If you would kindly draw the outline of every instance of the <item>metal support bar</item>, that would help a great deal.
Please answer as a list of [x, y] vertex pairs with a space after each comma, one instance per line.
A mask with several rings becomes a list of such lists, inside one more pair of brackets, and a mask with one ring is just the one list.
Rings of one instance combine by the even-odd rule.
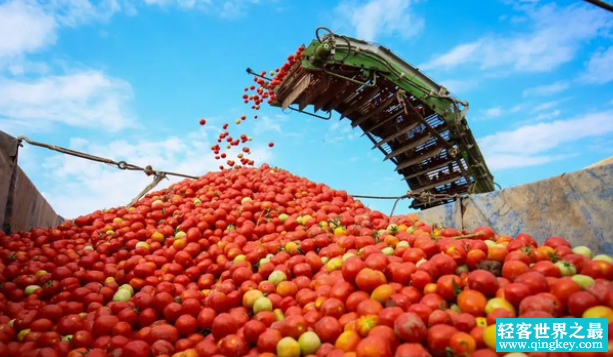
[[440, 154], [444, 148], [440, 147], [435, 147], [435, 148], [424, 154], [411, 160], [404, 162], [400, 165], [397, 167], [395, 171], [399, 171], [415, 164], [419, 162], [423, 161]]
[[613, 12], [613, 5], [610, 4], [603, 1], [597, 0], [583, 0], [585, 1], [596, 6], [608, 11]]
[[381, 88], [377, 87], [372, 87], [368, 93], [363, 93], [363, 97], [357, 99], [349, 105], [347, 109], [341, 114], [341, 119], [348, 116], [354, 112], [358, 110], [368, 102], [370, 101], [380, 92]]
[[[400, 116], [403, 112], [402, 110], [398, 110], [397, 112], [391, 115], [387, 118], [381, 121], [377, 124], [372, 127], [364, 131], [372, 132], [376, 129], [377, 129], [386, 124], [394, 120]], [[361, 124], [360, 122], [358, 125]]]
[[448, 179], [442, 181], [434, 182], [431, 184], [421, 187], [418, 189], [419, 191], [423, 190], [427, 190], [440, 186], [450, 183], [454, 182], [463, 176], [462, 175], [461, 173], [457, 173], [455, 176], [451, 177]]
[[401, 91], [397, 92], [398, 99], [403, 105], [405, 113], [408, 115], [409, 108], [416, 116], [420, 122], [426, 126], [426, 129], [439, 139], [443, 145], [447, 147], [453, 146], [448, 142], [434, 129], [430, 125], [413, 106], [406, 98]]
[[353, 121], [351, 125], [354, 127], [356, 127], [365, 122], [372, 117], [378, 114], [385, 109], [391, 104], [394, 99], [394, 96], [389, 97], [384, 103], [380, 104], [377, 108], [366, 115]]
[[423, 137], [413, 141], [402, 147], [390, 153], [390, 154], [386, 155], [385, 160], [387, 160], [393, 157], [397, 157], [397, 156], [413, 149], [414, 149], [420, 145], [424, 144], [426, 142], [430, 139], [431, 135], [429, 132], [428, 134]]
[[406, 134], [410, 131], [414, 129], [420, 123], [414, 122], [408, 125], [404, 128], [399, 130], [398, 132], [391, 135], [385, 138], [376, 144], [372, 149], [378, 148], [379, 147], [401, 136]]
[[402, 180], [409, 180], [422, 175], [426, 174], [430, 172], [441, 168], [455, 161], [454, 159], [450, 158], [448, 159], [443, 161], [439, 163], [434, 164], [433, 166], [429, 166], [426, 168], [417, 172], [415, 172], [409, 175], [404, 176]]
[[[376, 139], [370, 133], [366, 132], [365, 131], [366, 136], [374, 143], [376, 143]], [[385, 156], [387, 153], [382, 147], [378, 147], [378, 148]], [[395, 159], [390, 160], [395, 164], [397, 164], [397, 160]]]

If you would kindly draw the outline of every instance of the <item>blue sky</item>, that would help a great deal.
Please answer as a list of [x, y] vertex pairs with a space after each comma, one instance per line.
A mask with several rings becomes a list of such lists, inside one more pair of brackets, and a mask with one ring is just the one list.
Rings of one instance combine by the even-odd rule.
[[[613, 154], [613, 15], [582, 1], [509, 0], [491, 1], [416, 0], [324, 1], [254, 0], [0, 0], [0, 129], [15, 135], [26, 135], [33, 139], [156, 168], [200, 175], [219, 166], [209, 149], [223, 124], [229, 121], [232, 135], [253, 135], [253, 158], [357, 195], [401, 195], [409, 189], [379, 152], [370, 150], [373, 144], [345, 121], [324, 121], [297, 114], [286, 115], [265, 105], [257, 114], [261, 118], [234, 125], [238, 116], [256, 114], [240, 100], [245, 86], [253, 83], [244, 69], [273, 70], [300, 45], [310, 43], [318, 26], [328, 26], [337, 32], [383, 44], [445, 86], [459, 98], [470, 102], [469, 122], [498, 184], [504, 187], [521, 184], [580, 169]], [[150, 181], [147, 177], [47, 152], [42, 149], [27, 147], [21, 151], [20, 164], [59, 213], [71, 217], [100, 208], [126, 204]], [[389, 212], [391, 202], [371, 201], [370, 206]], [[208, 122], [204, 128], [197, 123], [203, 116]], [[275, 141], [275, 148], [267, 148], [268, 141]]]

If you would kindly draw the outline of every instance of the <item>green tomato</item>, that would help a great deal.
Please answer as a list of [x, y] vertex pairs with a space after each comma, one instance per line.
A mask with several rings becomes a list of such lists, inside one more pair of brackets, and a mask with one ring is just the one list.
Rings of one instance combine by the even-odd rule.
[[118, 302], [129, 302], [132, 296], [130, 292], [126, 289], [118, 289], [118, 290], [113, 296], [113, 301]]
[[41, 289], [41, 287], [37, 285], [30, 285], [25, 288], [25, 292], [24, 290], [26, 296], [33, 294], [37, 289]]
[[134, 295], [134, 290], [132, 286], [128, 284], [124, 284], [119, 287], [119, 290], [123, 290], [123, 289], [127, 290], [130, 294], [130, 296]]
[[304, 356], [311, 355], [315, 354], [321, 345], [321, 341], [317, 334], [311, 331], [307, 331], [300, 336], [298, 341], [302, 355]]
[[588, 276], [579, 274], [578, 274], [571, 276], [572, 277], [570, 278], [579, 284], [581, 288], [585, 289], [589, 287], [595, 283], [594, 279]]
[[559, 261], [554, 264], [559, 268], [559, 269], [562, 276], [572, 276], [576, 274], [577, 274], [577, 272], [576, 268], [572, 263], [565, 261]]

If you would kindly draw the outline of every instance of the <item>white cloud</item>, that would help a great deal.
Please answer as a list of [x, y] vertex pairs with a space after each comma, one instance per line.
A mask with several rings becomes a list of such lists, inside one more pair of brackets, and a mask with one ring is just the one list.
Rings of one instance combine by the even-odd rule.
[[230, 19], [235, 19], [247, 15], [248, 4], [256, 4], [260, 2], [260, 0], [227, 0], [223, 1], [203, 0], [143, 0], [145, 4], [162, 7], [162, 8], [175, 7], [186, 10], [197, 9], [217, 13], [221, 18]]
[[[126, 204], [154, 179], [141, 172], [124, 171], [102, 164], [65, 155], [54, 154], [44, 161], [45, 197], [59, 214], [67, 218], [74, 217], [103, 208], [116, 207]], [[217, 170], [222, 161], [214, 159], [204, 129], [189, 135], [190, 140], [175, 136], [168, 137], [161, 140], [153, 140], [130, 142], [120, 139], [108, 143], [92, 142], [79, 138], [72, 138], [69, 148], [116, 160], [125, 160], [133, 164], [141, 166], [151, 165], [154, 169], [172, 171], [190, 175], [199, 176], [211, 171]], [[264, 146], [252, 146], [250, 158], [256, 161], [256, 165], [271, 161], [271, 150]], [[20, 155], [20, 160], [25, 160], [24, 170], [34, 169], [38, 175], [41, 171], [39, 167], [32, 167], [32, 162], [40, 162], [38, 149], [31, 148]], [[183, 179], [170, 177], [169, 180], [164, 180], [153, 192]], [[233, 146], [233, 150], [227, 151], [228, 158], [235, 159], [240, 150]]]
[[552, 150], [562, 148], [567, 145], [582, 139], [610, 136], [613, 131], [613, 111], [606, 111], [581, 116], [565, 120], [561, 120], [545, 123], [529, 124], [510, 131], [505, 131], [486, 136], [478, 140], [480, 147], [484, 154], [489, 167], [493, 170], [498, 170], [539, 165], [568, 158], [570, 154], [551, 154]]
[[560, 116], [561, 112], [559, 109], [558, 109], [551, 112], [543, 113], [540, 114], [534, 118], [534, 121], [543, 121], [550, 120], [556, 118]]
[[478, 81], [469, 79], [470, 80], [461, 80], [450, 79], [446, 80], [443, 80], [439, 82], [452, 93], [457, 94], [467, 92], [477, 87], [478, 85]]
[[496, 118], [504, 115], [511, 114], [519, 112], [523, 108], [519, 105], [516, 105], [508, 109], [505, 109], [500, 106], [498, 106], [482, 110], [479, 111], [479, 115], [478, 119], [485, 120]]
[[269, 116], [264, 116], [260, 119], [254, 120], [254, 130], [253, 128], [255, 134], [260, 134], [266, 132], [281, 132], [281, 126], [279, 122], [284, 120], [280, 118], [271, 119]]
[[475, 52], [480, 50], [482, 45], [481, 40], [477, 41], [477, 42], [459, 45], [455, 47], [448, 52], [438, 57], [427, 63], [420, 65], [419, 68], [423, 70], [426, 70], [434, 68], [449, 68], [454, 67], [461, 63], [469, 61], [473, 58]]
[[57, 38], [55, 31], [57, 24], [54, 17], [44, 11], [39, 7], [24, 1], [15, 1], [0, 4], [0, 62], [8, 58], [20, 56], [25, 53], [29, 53], [37, 51], [55, 43]]
[[189, 9], [203, 5], [207, 5], [211, 4], [211, 0], [143, 0], [148, 5], [168, 6], [170, 5], [177, 6], [183, 8]]
[[112, 132], [136, 126], [138, 121], [129, 113], [128, 103], [132, 98], [132, 89], [129, 83], [119, 79], [112, 78], [99, 71], [88, 70], [59, 76], [48, 76], [32, 81], [4, 79], [0, 78], [0, 123], [12, 123], [17, 126], [22, 122], [28, 122], [30, 126], [37, 122], [43, 125], [53, 123], [85, 128], [94, 128]]
[[347, 22], [352, 26], [356, 37], [368, 41], [373, 41], [382, 36], [398, 35], [404, 38], [409, 38], [418, 34], [422, 31], [425, 25], [425, 20], [411, 11], [412, 5], [418, 1], [414, 0], [372, 0], [365, 2], [366, 3], [353, 0], [348, 0], [340, 3], [334, 10], [336, 16], [335, 20], [341, 25]]
[[533, 111], [535, 112], [547, 110], [553, 108], [566, 101], [572, 98], [569, 97], [561, 99], [545, 102], [540, 104], [535, 107], [534, 107]]
[[114, 14], [124, 10], [129, 10], [133, 6], [130, 1], [118, 0], [102, 0], [93, 2], [89, 0], [58, 0], [47, 2], [38, 0], [39, 4], [55, 14], [57, 21], [63, 25], [72, 27], [86, 24], [95, 21], [108, 21]]
[[522, 33], [510, 35], [497, 34], [487, 35], [472, 42], [461, 44], [445, 53], [418, 67], [426, 70], [431, 69], [451, 69], [463, 64], [472, 64], [484, 69], [502, 69], [520, 72], [545, 72], [550, 71], [562, 64], [572, 60], [584, 42], [604, 34], [613, 27], [613, 19], [610, 14], [595, 7], [575, 4], [562, 8], [553, 3], [540, 6], [521, 7], [528, 17], [532, 25], [530, 30]]
[[560, 80], [550, 84], [528, 88], [522, 92], [523, 97], [538, 96], [545, 96], [555, 94], [567, 90], [571, 85], [566, 81]]
[[482, 111], [482, 114], [488, 118], [492, 118], [499, 117], [502, 113], [502, 108], [500, 107], [494, 107]]
[[586, 82], [601, 84], [609, 82], [613, 80], [613, 45], [606, 50], [594, 53], [589, 60], [587, 64], [585, 73], [582, 75], [581, 79]]

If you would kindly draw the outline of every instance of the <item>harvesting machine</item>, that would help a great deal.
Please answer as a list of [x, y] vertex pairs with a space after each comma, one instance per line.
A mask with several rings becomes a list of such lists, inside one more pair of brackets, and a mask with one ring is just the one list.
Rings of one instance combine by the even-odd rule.
[[[373, 143], [372, 149], [377, 149], [396, 166], [395, 170], [408, 184], [412, 193], [448, 198], [431, 202], [425, 199], [413, 199], [412, 208], [423, 209], [451, 202], [462, 195], [494, 191], [493, 178], [466, 120], [468, 103], [453, 97], [447, 89], [404, 61], [385, 47], [350, 37], [336, 34], [324, 27], [316, 29], [316, 38], [303, 50], [301, 60], [294, 63], [274, 90], [275, 99], [271, 104], [284, 110], [289, 109], [327, 120], [332, 117], [332, 111], [339, 113], [341, 118], [349, 119], [352, 127], [359, 127]], [[248, 73], [270, 80], [247, 69]], [[311, 113], [304, 110], [309, 106], [313, 107]]]

